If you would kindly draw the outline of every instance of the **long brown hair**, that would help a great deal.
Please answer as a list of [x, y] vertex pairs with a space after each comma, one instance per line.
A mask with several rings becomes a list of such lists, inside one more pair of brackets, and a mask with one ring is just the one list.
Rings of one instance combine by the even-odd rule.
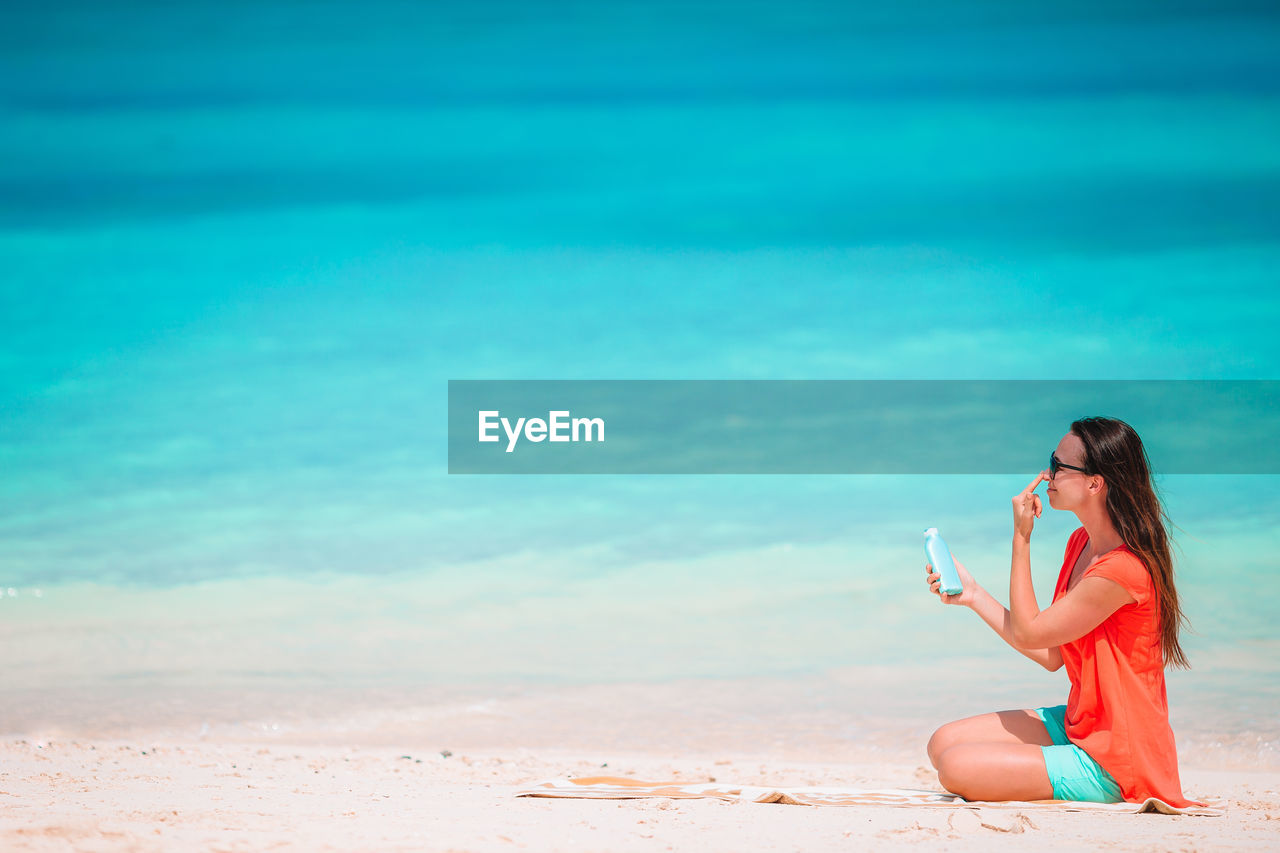
[[1107, 508], [1110, 519], [1125, 545], [1143, 561], [1151, 578], [1160, 603], [1160, 638], [1164, 664], [1189, 670], [1190, 664], [1179, 643], [1179, 630], [1188, 621], [1180, 606], [1174, 582], [1174, 573], [1168, 533], [1164, 522], [1169, 520], [1152, 479], [1149, 460], [1140, 438], [1130, 425], [1120, 420], [1101, 417], [1088, 417], [1073, 421], [1070, 431], [1081, 439], [1085, 447], [1084, 467], [1103, 478], [1107, 485]]

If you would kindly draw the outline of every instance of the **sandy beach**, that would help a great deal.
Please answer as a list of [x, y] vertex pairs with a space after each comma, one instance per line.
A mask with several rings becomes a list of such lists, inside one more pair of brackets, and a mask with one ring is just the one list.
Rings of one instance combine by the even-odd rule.
[[[0, 851], [761, 851], [962, 850], [1280, 851], [1280, 610], [1265, 591], [1280, 549], [1280, 287], [1280, 3], [757, 2], [245, 3], [8, 3], [0, 62], [0, 809]], [[547, 799], [516, 794], [547, 779], [602, 776], [763, 788], [942, 789], [925, 748], [940, 725], [975, 715], [1067, 703], [1073, 666], [1050, 672], [1009, 646], [981, 617], [930, 592], [922, 531], [935, 526], [974, 579], [1004, 604], [1024, 569], [1011, 544], [1010, 502], [1045, 465], [1068, 478], [1137, 468], [1057, 454], [1068, 425], [1087, 415], [1124, 419], [1142, 436], [1172, 538], [1189, 671], [1166, 670], [1167, 706], [1185, 795], [1225, 810], [1214, 817], [1000, 806], [804, 806], [710, 799]], [[1036, 521], [1030, 566], [1038, 602], [1048, 608], [1072, 534], [1099, 505], [1082, 491]], [[590, 440], [559, 442], [559, 414], [592, 422]]]
[[851, 738], [848, 727], [865, 719], [836, 714], [798, 711], [792, 725], [776, 709], [803, 699], [804, 683], [755, 715], [739, 712], [747, 683], [715, 687], [693, 681], [660, 685], [615, 685], [496, 691], [432, 703], [404, 695], [375, 707], [328, 697], [334, 716], [314, 716], [320, 696], [302, 704], [281, 700], [255, 720], [235, 720], [213, 695], [194, 697], [213, 722], [163, 704], [116, 697], [109, 712], [92, 724], [39, 726], [0, 742], [0, 847], [6, 850], [599, 850], [603, 851], [888, 849], [904, 846], [965, 850], [1026, 849], [1029, 834], [1036, 850], [1274, 850], [1280, 818], [1280, 772], [1247, 751], [1208, 743], [1183, 749], [1182, 772], [1185, 792], [1226, 805], [1226, 817], [1094, 814], [1069, 811], [867, 807], [823, 808], [700, 800], [643, 799], [619, 801], [516, 798], [519, 788], [548, 778], [611, 775], [647, 780], [715, 781], [757, 786], [832, 786], [940, 789], [924, 757], [925, 719], [879, 728], [877, 737]]

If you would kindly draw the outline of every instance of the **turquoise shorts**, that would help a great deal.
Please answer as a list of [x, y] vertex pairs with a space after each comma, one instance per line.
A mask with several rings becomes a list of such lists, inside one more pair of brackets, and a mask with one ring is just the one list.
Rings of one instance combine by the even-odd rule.
[[1055, 745], [1042, 747], [1046, 767], [1055, 799], [1063, 800], [1108, 803], [1123, 802], [1123, 797], [1117, 781], [1085, 751], [1069, 741], [1065, 731], [1065, 705], [1037, 708], [1035, 712], [1045, 725]]

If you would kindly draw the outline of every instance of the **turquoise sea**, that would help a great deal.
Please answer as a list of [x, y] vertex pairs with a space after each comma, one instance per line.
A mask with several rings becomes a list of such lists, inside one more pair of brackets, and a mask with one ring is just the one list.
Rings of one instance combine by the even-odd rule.
[[[1007, 602], [1010, 499], [1039, 471], [1067, 422], [1019, 476], [452, 476], [446, 473], [446, 388], [449, 379], [1280, 379], [1280, 17], [1272, 3], [911, 3], [108, 3], [19, 4], [0, 41], [0, 731], [33, 726], [32, 696], [67, 688], [165, 690], [201, 685], [498, 685], [814, 676], [851, 665], [964, 666], [1011, 680], [1025, 662], [968, 612], [943, 607], [925, 590], [920, 530], [937, 525], [982, 584]], [[1176, 728], [1255, 741], [1280, 764], [1278, 600], [1268, 593], [1280, 542], [1280, 477], [1171, 475], [1160, 479], [1180, 550], [1179, 588], [1195, 631], [1183, 639], [1196, 669], [1169, 675]], [[1045, 511], [1032, 552], [1038, 591], [1046, 607], [1075, 518]], [[1026, 672], [1035, 699], [1066, 695], [1065, 678]]]

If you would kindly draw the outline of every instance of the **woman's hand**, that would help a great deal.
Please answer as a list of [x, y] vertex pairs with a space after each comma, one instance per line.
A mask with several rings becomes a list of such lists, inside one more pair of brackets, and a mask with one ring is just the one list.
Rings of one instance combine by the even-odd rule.
[[1042, 471], [1037, 476], [1021, 493], [1012, 499], [1014, 517], [1015, 535], [1029, 540], [1034, 527], [1035, 519], [1040, 517], [1042, 510], [1041, 498], [1033, 492], [1039, 484], [1048, 478], [1046, 472]]
[[947, 594], [940, 591], [940, 574], [934, 571], [932, 565], [926, 564], [927, 580], [931, 589], [944, 603], [966, 606], [972, 605], [978, 586], [961, 562], [952, 553], [952, 559], [962, 584], [962, 591], [957, 594]]

